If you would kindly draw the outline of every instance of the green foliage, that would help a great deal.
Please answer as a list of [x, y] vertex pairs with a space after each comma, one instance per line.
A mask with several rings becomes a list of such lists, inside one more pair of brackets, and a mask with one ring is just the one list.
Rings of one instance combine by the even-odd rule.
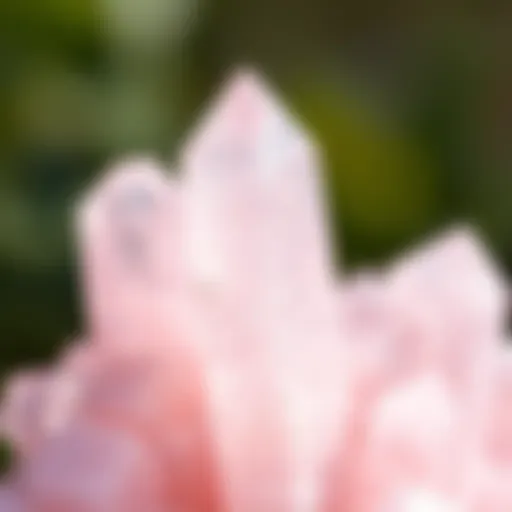
[[363, 8], [357, 3], [295, 0], [293, 14], [285, 0], [221, 0], [209, 3], [190, 0], [21, 0], [0, 2], [0, 322], [1, 329], [0, 374], [26, 362], [44, 360], [80, 328], [80, 308], [71, 227], [73, 202], [108, 160], [128, 152], [152, 151], [166, 158], [175, 150], [218, 83], [242, 55], [270, 74], [274, 71], [293, 105], [315, 134], [326, 158], [326, 180], [343, 264], [383, 260], [438, 225], [466, 219], [479, 224], [510, 269], [512, 258], [510, 145], [507, 112], [510, 85], [508, 35], [497, 30], [511, 20], [507, 14], [460, 6], [452, 0], [449, 21], [443, 4], [417, 1], [414, 15], [401, 4], [389, 9], [372, 1]]
[[13, 455], [12, 450], [9, 444], [4, 441], [0, 441], [0, 477], [6, 473], [11, 468], [13, 459]]
[[404, 245], [414, 235], [425, 231], [436, 219], [440, 207], [436, 180], [428, 161], [415, 142], [408, 139], [399, 129], [391, 117], [378, 114], [365, 107], [361, 99], [338, 84], [331, 84], [319, 83], [314, 89], [303, 92], [297, 101], [305, 118], [314, 128], [325, 155], [327, 171], [327, 188], [331, 193], [331, 200], [338, 233], [343, 232], [342, 251], [348, 253], [349, 261], [378, 257], [389, 253], [393, 248]]

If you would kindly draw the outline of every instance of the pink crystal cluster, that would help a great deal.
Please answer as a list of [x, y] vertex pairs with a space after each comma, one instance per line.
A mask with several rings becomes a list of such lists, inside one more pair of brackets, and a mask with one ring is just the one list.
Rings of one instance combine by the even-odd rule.
[[251, 74], [241, 73], [230, 83], [181, 155], [182, 176], [169, 176], [150, 160], [137, 159], [118, 166], [85, 198], [79, 209], [79, 246], [85, 294], [86, 337], [71, 345], [54, 366], [15, 375], [7, 385], [1, 412], [1, 427], [16, 448], [17, 461], [0, 490], [0, 512], [512, 512], [512, 352], [506, 345], [507, 286], [476, 239], [468, 230], [454, 230], [386, 268], [343, 279], [336, 275], [326, 232], [316, 149], [261, 82]]

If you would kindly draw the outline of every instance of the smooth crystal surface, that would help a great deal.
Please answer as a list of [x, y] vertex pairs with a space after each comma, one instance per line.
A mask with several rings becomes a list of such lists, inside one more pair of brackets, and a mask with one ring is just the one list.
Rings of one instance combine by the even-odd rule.
[[454, 229], [424, 244], [388, 266], [354, 276], [340, 276], [334, 269], [317, 145], [255, 72], [236, 72], [213, 103], [180, 153], [177, 176], [146, 157], [131, 158], [115, 165], [85, 196], [77, 208], [77, 229], [85, 318], [82, 338], [65, 349], [55, 364], [14, 375], [7, 383], [0, 414], [2, 431], [13, 443], [18, 458], [0, 490], [0, 512], [510, 512], [512, 506], [512, 353], [506, 344], [507, 284], [474, 233], [467, 228]]

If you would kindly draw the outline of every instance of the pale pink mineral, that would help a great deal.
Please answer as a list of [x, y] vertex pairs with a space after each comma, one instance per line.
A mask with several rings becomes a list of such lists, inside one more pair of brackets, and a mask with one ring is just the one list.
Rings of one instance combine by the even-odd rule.
[[17, 460], [0, 489], [0, 512], [511, 512], [512, 504], [512, 353], [506, 344], [507, 284], [473, 234], [465, 228], [449, 232], [388, 267], [352, 277], [339, 278], [332, 263], [316, 146], [253, 73], [236, 74], [180, 156], [181, 176], [169, 175], [150, 159], [132, 159], [116, 166], [82, 201], [78, 210], [78, 237], [86, 316], [85, 337], [70, 346], [55, 365], [15, 375], [6, 387], [1, 417], [2, 431], [14, 444]]

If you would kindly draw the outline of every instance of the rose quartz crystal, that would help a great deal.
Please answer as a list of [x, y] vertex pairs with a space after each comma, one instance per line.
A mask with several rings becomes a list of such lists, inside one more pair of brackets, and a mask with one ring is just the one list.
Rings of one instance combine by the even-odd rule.
[[435, 239], [383, 269], [341, 279], [334, 270], [318, 170], [319, 158], [315, 145], [253, 73], [238, 73], [221, 95], [183, 151], [179, 163], [181, 177], [170, 176], [150, 159], [133, 159], [116, 166], [82, 201], [78, 209], [78, 237], [86, 324], [84, 338], [69, 346], [56, 364], [15, 375], [7, 384], [0, 417], [2, 430], [15, 447], [16, 460], [0, 489], [0, 512], [512, 512], [512, 352], [506, 343], [507, 285], [472, 232], [459, 228]]

